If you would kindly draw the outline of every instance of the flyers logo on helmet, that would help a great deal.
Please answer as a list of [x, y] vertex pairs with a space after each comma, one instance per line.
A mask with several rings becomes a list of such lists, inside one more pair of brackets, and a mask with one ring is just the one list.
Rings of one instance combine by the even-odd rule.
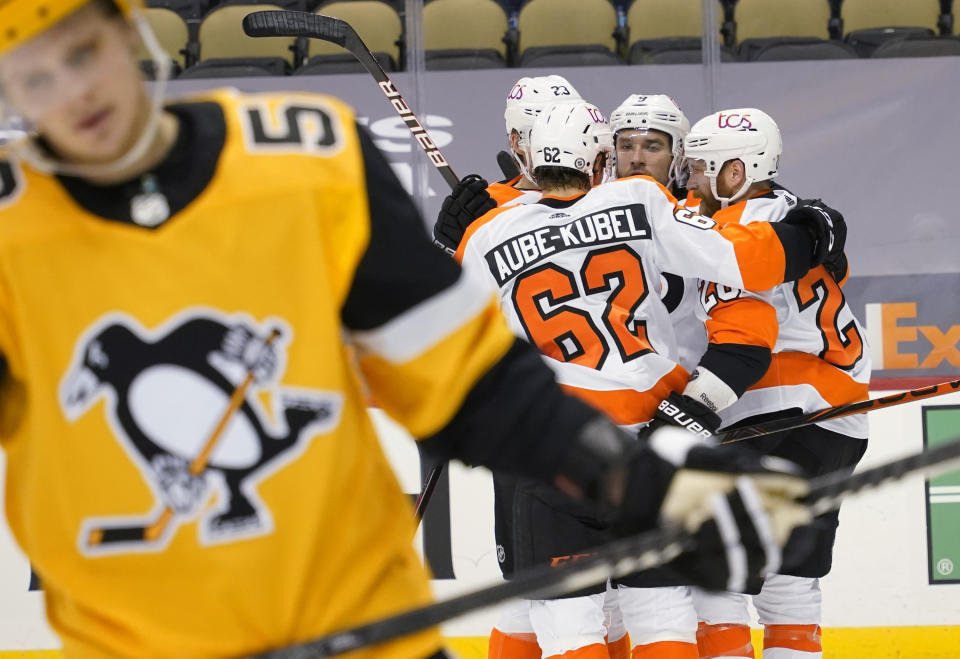
[[601, 112], [597, 108], [591, 107], [587, 107], [586, 109], [588, 113], [595, 123], [605, 123], [605, 119]]

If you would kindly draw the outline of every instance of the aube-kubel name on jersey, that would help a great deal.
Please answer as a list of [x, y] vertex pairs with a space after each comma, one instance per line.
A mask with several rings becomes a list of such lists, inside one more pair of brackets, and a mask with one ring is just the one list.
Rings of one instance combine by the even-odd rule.
[[[492, 274], [500, 285], [549, 256], [571, 249], [613, 243], [631, 239], [651, 239], [650, 229], [644, 206], [640, 204], [630, 204], [583, 216], [563, 224], [538, 228], [515, 236], [493, 248], [484, 255]], [[566, 213], [557, 212], [550, 218], [569, 217]]]

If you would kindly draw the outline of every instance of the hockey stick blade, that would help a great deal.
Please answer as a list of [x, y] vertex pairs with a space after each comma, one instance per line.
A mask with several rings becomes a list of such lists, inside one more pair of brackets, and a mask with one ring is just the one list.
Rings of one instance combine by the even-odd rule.
[[320, 39], [346, 48], [347, 35], [354, 30], [345, 22], [333, 17], [294, 11], [269, 10], [252, 12], [243, 18], [243, 29], [249, 37], [300, 37]]
[[718, 437], [723, 444], [750, 439], [819, 422], [877, 410], [960, 391], [960, 380], [953, 380], [888, 396], [822, 409], [817, 411], [768, 421], [727, 431], [719, 430]]
[[520, 170], [514, 157], [508, 152], [502, 149], [497, 155], [496, 159], [502, 173], [507, 180], [512, 180], [521, 174]]
[[[509, 581], [329, 635], [314, 641], [257, 655], [250, 659], [308, 659], [334, 656], [415, 633], [468, 613], [497, 604], [510, 598], [547, 599], [601, 583], [608, 579], [660, 566], [678, 556], [692, 541], [690, 534], [675, 527], [668, 527], [610, 543], [587, 553], [584, 558], [555, 567], [535, 568], [519, 572]], [[950, 443], [860, 472], [852, 476], [844, 470], [825, 475], [812, 481], [810, 491], [805, 500], [814, 514], [837, 508], [843, 498], [917, 472], [945, 471], [960, 463], [960, 437]]]

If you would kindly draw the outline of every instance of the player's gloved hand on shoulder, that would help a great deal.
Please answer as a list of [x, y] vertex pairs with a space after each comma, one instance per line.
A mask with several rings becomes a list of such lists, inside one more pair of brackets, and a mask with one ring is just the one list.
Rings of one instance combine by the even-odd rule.
[[487, 190], [488, 182], [477, 174], [465, 176], [444, 200], [433, 230], [434, 242], [451, 254], [456, 251], [468, 226], [476, 219], [496, 207], [496, 203]]
[[813, 250], [811, 268], [824, 264], [835, 278], [833, 272], [839, 268], [845, 244], [847, 231], [845, 221], [842, 214], [817, 200], [806, 200], [787, 213], [781, 222], [800, 227], [807, 231], [813, 243]]
[[[824, 261], [822, 265], [826, 268], [836, 282], [840, 282], [847, 276], [848, 270], [848, 260], [842, 247], [839, 251], [833, 250]], [[802, 199], [798, 201], [800, 207], [804, 207], [809, 206], [822, 209], [829, 213], [839, 216], [842, 221], [842, 216], [839, 212], [825, 204], [822, 200], [816, 199], [810, 200], [806, 199]], [[845, 222], [841, 222], [842, 226], [843, 242], [845, 243], [847, 232]]]

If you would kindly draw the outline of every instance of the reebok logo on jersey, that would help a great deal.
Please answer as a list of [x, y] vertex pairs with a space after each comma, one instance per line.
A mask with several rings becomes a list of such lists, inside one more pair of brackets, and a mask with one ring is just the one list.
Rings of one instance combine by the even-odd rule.
[[713, 437], [713, 434], [699, 423], [695, 421], [688, 415], [667, 400], [663, 400], [658, 407], [659, 411], [665, 416], [669, 418], [672, 422], [699, 437], [706, 439]]
[[551, 255], [575, 248], [621, 242], [626, 240], [651, 238], [650, 228], [643, 204], [633, 204], [626, 206], [616, 207], [581, 217], [563, 225], [539, 228], [513, 237], [487, 252], [484, 257], [492, 274], [500, 286], [513, 277]]

